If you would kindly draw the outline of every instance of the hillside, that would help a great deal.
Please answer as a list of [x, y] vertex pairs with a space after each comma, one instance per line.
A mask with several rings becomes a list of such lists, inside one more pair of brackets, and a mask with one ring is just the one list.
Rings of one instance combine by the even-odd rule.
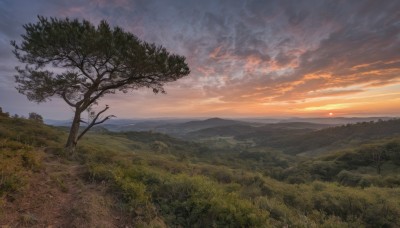
[[284, 135], [288, 135], [308, 132], [325, 128], [331, 127], [333, 125], [321, 124], [310, 123], [304, 122], [288, 122], [286, 123], [262, 124], [240, 124], [234, 123], [229, 125], [225, 125], [214, 127], [210, 127], [195, 131], [188, 132], [184, 137], [188, 139], [196, 139], [209, 137], [226, 136], [230, 136], [240, 138], [240, 136], [256, 135], [260, 134], [265, 137], [273, 137], [277, 136], [280, 137]]
[[339, 125], [354, 124], [358, 123], [367, 122], [374, 122], [382, 120], [390, 120], [394, 118], [392, 117], [331, 117], [327, 118], [294, 118], [284, 119], [279, 121], [280, 123], [291, 122], [300, 122], [313, 123], [320, 124]]
[[0, 115], [0, 225], [7, 227], [81, 227], [85, 226], [94, 227], [118, 227], [126, 223], [127, 214], [112, 206], [118, 202], [113, 197], [107, 194], [105, 186], [92, 182], [87, 182], [87, 167], [78, 159], [71, 159], [64, 156], [61, 146], [66, 137], [65, 133], [53, 127], [49, 127], [34, 121], [17, 118], [10, 118]]
[[327, 154], [300, 162], [289, 168], [282, 170], [282, 172], [273, 174], [278, 180], [285, 180], [292, 183], [306, 182], [318, 180], [323, 181], [336, 181], [343, 185], [352, 186], [379, 186], [398, 187], [400, 184], [400, 137], [384, 140], [373, 140], [359, 146], [344, 150], [340, 150]]
[[[218, 118], [209, 118], [211, 119], [200, 120], [178, 119], [171, 119], [149, 120], [132, 120], [110, 121], [102, 126], [111, 131], [117, 132], [138, 131], [150, 131], [164, 133], [176, 136], [182, 136], [189, 132], [214, 127], [234, 125], [247, 125], [251, 123], [241, 121], [224, 119]], [[54, 123], [54, 121], [50, 121], [50, 123]]]
[[186, 122], [178, 124], [170, 124], [158, 126], [158, 127], [153, 130], [155, 131], [168, 134], [177, 137], [184, 137], [187, 133], [204, 129], [209, 128], [225, 126], [236, 125], [248, 125], [251, 123], [248, 123], [240, 121], [232, 120], [217, 118], [209, 118], [211, 119], [202, 120], [198, 120]]
[[260, 132], [240, 135], [236, 137], [239, 139], [251, 139], [262, 146], [267, 146], [279, 149], [286, 153], [293, 154], [305, 153], [308, 154], [323, 153], [327, 151], [359, 145], [370, 140], [381, 139], [388, 137], [394, 137], [400, 135], [400, 119], [392, 119], [392, 120], [372, 122], [365, 122], [321, 129], [322, 130], [298, 132], [300, 134], [292, 134], [280, 135], [281, 137], [272, 138], [266, 133]]
[[[241, 146], [217, 147], [199, 142], [188, 142], [158, 133], [144, 132], [129, 132], [115, 133], [105, 131], [89, 133], [80, 143], [77, 154], [72, 157], [66, 156], [62, 148], [65, 138], [65, 128], [50, 127], [33, 121], [18, 118], [0, 117], [0, 172], [2, 176], [0, 184], [0, 225], [33, 227], [54, 226], [99, 227], [305, 227], [395, 227], [400, 225], [400, 199], [397, 197], [400, 193], [398, 185], [376, 187], [364, 185], [363, 188], [350, 186], [337, 180], [309, 179], [293, 184], [282, 175], [308, 161], [263, 147], [245, 148]], [[319, 160], [338, 160], [336, 155], [330, 158], [315, 158]], [[391, 176], [387, 173], [382, 173], [386, 178]]]
[[[191, 132], [209, 128], [225, 126], [236, 125], [250, 125], [251, 123], [244, 122], [240, 121], [232, 120], [217, 118], [211, 118], [209, 119], [201, 120], [197, 120], [180, 123], [171, 123], [154, 125], [151, 129], [151, 131], [163, 133], [168, 134], [175, 137], [183, 137], [187, 134]], [[138, 123], [136, 127], [140, 126], [143, 123]]]
[[221, 140], [221, 137], [229, 137], [237, 143], [244, 142], [252, 142], [253, 146], [267, 147], [282, 151], [283, 153], [294, 155], [299, 154], [309, 156], [313, 156], [333, 151], [350, 147], [358, 146], [369, 141], [374, 140], [396, 137], [400, 135], [400, 119], [391, 119], [385, 121], [381, 120], [374, 122], [363, 122], [338, 126], [332, 125], [301, 122], [291, 122], [270, 124], [258, 125], [232, 125], [207, 128], [187, 133], [184, 138], [192, 140], [202, 140], [206, 139], [210, 141]]

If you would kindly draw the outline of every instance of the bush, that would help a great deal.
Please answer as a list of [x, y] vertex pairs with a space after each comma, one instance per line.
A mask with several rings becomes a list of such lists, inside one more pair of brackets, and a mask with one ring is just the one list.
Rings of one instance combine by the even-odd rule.
[[[29, 149], [18, 149], [16, 150], [6, 147], [6, 149], [0, 149], [0, 196], [17, 192], [25, 185], [26, 179], [30, 176], [32, 172], [38, 172], [42, 167], [42, 152], [37, 151]], [[14, 145], [13, 141], [8, 141], [6, 145]]]
[[22, 162], [22, 166], [30, 170], [37, 172], [42, 168], [42, 157], [38, 154], [31, 151], [27, 151], [21, 155]]
[[40, 115], [34, 112], [30, 112], [32, 113], [29, 113], [29, 115], [28, 119], [39, 123], [43, 124], [43, 117]]
[[9, 173], [4, 174], [6, 173], [1, 172], [0, 175], [0, 197], [4, 195], [4, 194], [13, 193], [19, 190], [24, 186], [25, 181], [23, 177], [21, 175]]

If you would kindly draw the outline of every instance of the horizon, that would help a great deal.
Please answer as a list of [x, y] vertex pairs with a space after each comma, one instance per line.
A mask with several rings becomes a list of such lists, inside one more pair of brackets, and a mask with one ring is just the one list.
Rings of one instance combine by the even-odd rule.
[[72, 118], [73, 112], [60, 98], [38, 105], [16, 91], [14, 80], [15, 66], [22, 66], [11, 52], [10, 40], [20, 41], [20, 35], [24, 33], [22, 25], [37, 22], [37, 16], [86, 19], [97, 25], [103, 18], [113, 26], [119, 26], [137, 36], [142, 40], [164, 46], [170, 52], [185, 56], [192, 73], [188, 76], [166, 86], [167, 95], [155, 95], [148, 89], [135, 90], [126, 94], [114, 94], [101, 99], [98, 107], [102, 108], [107, 103], [111, 109], [106, 113], [116, 115], [118, 119], [207, 118], [215, 117], [228, 118], [303, 118], [398, 117], [400, 112], [400, 32], [399, 16], [400, 1], [393, 0], [379, 1], [336, 2], [312, 0], [308, 1], [256, 1], [252, 0], [229, 2], [208, 0], [204, 1], [166, 1], [115, 0], [111, 1], [89, 0], [84, 2], [66, 1], [5, 1], [0, 2], [0, 90], [0, 106], [6, 112], [27, 116], [29, 112], [36, 112], [46, 119], [65, 120]]
[[[200, 121], [213, 119], [236, 120], [248, 121], [265, 120], [284, 120], [296, 122], [296, 120], [321, 120], [325, 119], [329, 120], [329, 119], [333, 120], [338, 119], [349, 119], [347, 120], [356, 119], [381, 119], [379, 118], [388, 119], [396, 119], [400, 118], [400, 116], [340, 116], [330, 117], [332, 116], [324, 117], [297, 117], [293, 116], [291, 117], [153, 117], [145, 118], [147, 117], [131, 118], [114, 118], [103, 124], [106, 124], [110, 122], [123, 121], [169, 121], [177, 120], [188, 121]], [[44, 118], [44, 122], [54, 121], [58, 122], [65, 121], [71, 121], [71, 119], [50, 119]]]

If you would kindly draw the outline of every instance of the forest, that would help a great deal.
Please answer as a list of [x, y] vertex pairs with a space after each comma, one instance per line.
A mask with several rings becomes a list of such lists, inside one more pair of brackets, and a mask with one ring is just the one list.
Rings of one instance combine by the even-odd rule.
[[[230, 122], [188, 132], [186, 136], [176, 137], [153, 131], [110, 131], [103, 127], [97, 127], [83, 138], [74, 157], [65, 152], [64, 145], [68, 132], [66, 127], [45, 125], [37, 115], [29, 115], [28, 119], [1, 112], [0, 120], [0, 224], [26, 227], [70, 224], [76, 226], [87, 224], [93, 226], [166, 227], [400, 227], [400, 121], [396, 119], [335, 126], [322, 126], [310, 123], [263, 124]], [[46, 198], [50, 203], [60, 198], [71, 198], [63, 205], [54, 204], [49, 208], [33, 208], [34, 202], [50, 194], [54, 198]], [[56, 220], [47, 210], [63, 211]], [[241, 131], [223, 130], [237, 128], [244, 129], [245, 134], [235, 134]], [[32, 200], [31, 205], [26, 205], [27, 199]], [[317, 146], [325, 149], [315, 152]], [[21, 210], [11, 210], [18, 206]]]

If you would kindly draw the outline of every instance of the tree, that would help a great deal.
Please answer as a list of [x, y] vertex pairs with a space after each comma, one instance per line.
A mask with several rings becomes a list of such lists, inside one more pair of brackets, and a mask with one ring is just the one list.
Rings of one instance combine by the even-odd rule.
[[380, 175], [382, 166], [388, 159], [387, 153], [387, 149], [383, 147], [379, 146], [372, 146], [365, 148], [366, 149], [362, 152], [366, 153], [369, 158], [372, 167], [376, 168], [377, 174]]
[[[185, 57], [169, 53], [165, 48], [139, 40], [136, 36], [118, 27], [111, 28], [107, 21], [101, 21], [97, 27], [85, 20], [48, 18], [39, 16], [37, 23], [24, 25], [25, 32], [19, 45], [15, 40], [10, 43], [14, 48], [13, 52], [19, 61], [26, 64], [24, 68], [16, 67], [18, 73], [15, 77], [18, 91], [27, 96], [28, 99], [39, 103], [48, 101], [53, 97], [60, 97], [75, 111], [66, 146], [69, 151], [73, 153], [79, 139], [92, 127], [108, 120], [112, 115], [102, 116], [110, 107], [105, 107], [97, 113], [93, 113], [93, 106], [97, 104], [98, 100], [107, 94], [113, 94], [119, 91], [124, 93], [144, 87], [152, 89], [154, 93], [165, 93], [164, 87], [165, 83], [175, 81], [190, 73], [189, 67], [185, 61]], [[92, 117], [83, 131], [79, 134], [82, 113], [89, 110]]]
[[151, 146], [154, 151], [160, 153], [167, 153], [169, 149], [167, 144], [161, 141], [156, 140], [156, 141], [153, 142], [152, 146]]
[[39, 123], [43, 123], [43, 117], [41, 115], [34, 112], [30, 112], [32, 113], [29, 113], [29, 115], [28, 119], [35, 121]]
[[9, 113], [7, 112], [3, 112], [2, 107], [0, 107], [0, 116], [7, 117], [9, 117]]
[[400, 143], [396, 141], [391, 141], [385, 145], [385, 149], [387, 152], [388, 159], [389, 159], [394, 163], [398, 165], [400, 165]]

